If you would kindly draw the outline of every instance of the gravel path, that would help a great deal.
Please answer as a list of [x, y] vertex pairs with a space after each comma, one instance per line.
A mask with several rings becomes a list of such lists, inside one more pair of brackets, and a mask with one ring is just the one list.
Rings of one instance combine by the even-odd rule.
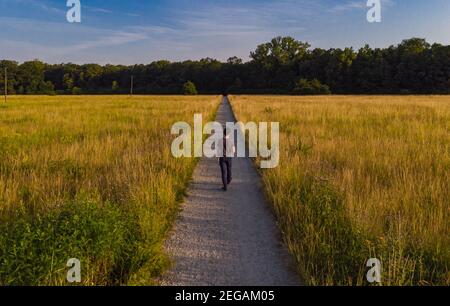
[[[249, 158], [233, 158], [233, 181], [227, 193], [221, 190], [220, 170], [217, 159], [202, 158], [196, 168], [183, 209], [172, 233], [166, 244], [166, 251], [173, 258], [174, 266], [160, 280], [162, 285], [189, 286], [271, 286], [300, 285], [300, 281], [293, 269], [291, 259], [281, 242], [280, 234], [269, 205], [264, 198], [261, 188], [261, 181]], [[228, 99], [225, 98], [219, 108], [216, 120], [222, 123], [235, 121]]]

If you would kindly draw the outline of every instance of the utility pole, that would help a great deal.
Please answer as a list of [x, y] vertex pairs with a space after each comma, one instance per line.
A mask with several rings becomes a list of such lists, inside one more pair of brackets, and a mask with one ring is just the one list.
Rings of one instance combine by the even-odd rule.
[[5, 76], [4, 85], [4, 99], [5, 103], [7, 103], [7, 99], [8, 87], [7, 80], [8, 82], [7, 75], [7, 67], [5, 67], [5, 74], [4, 78]]
[[130, 96], [133, 96], [133, 87], [134, 83], [133, 85], [134, 81], [134, 77], [132, 74], [131, 79], [131, 83], [130, 92]]

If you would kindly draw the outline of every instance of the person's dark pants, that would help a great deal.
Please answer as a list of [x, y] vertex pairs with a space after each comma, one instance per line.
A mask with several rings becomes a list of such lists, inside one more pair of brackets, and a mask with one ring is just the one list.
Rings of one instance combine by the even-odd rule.
[[223, 158], [219, 158], [219, 162], [221, 170], [222, 176], [222, 181], [225, 189], [227, 189], [227, 185], [231, 183], [232, 179], [232, 158], [228, 157], [221, 157]]

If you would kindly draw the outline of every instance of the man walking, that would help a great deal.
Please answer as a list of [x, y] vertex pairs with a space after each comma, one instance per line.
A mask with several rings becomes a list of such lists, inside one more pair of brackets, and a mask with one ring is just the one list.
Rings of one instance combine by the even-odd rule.
[[235, 146], [229, 135], [227, 135], [227, 131], [225, 127], [224, 131], [223, 142], [223, 148], [222, 152], [220, 152], [219, 156], [224, 156], [219, 158], [219, 163], [221, 170], [223, 186], [222, 190], [227, 191], [228, 187], [232, 180], [232, 157], [234, 157], [235, 151]]

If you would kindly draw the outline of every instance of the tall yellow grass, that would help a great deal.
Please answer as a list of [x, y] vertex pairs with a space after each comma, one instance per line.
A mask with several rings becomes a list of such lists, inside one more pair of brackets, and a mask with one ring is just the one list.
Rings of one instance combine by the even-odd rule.
[[279, 168], [261, 171], [266, 191], [274, 206], [286, 241], [297, 262], [299, 270], [309, 284], [367, 284], [365, 261], [374, 256], [382, 260], [382, 285], [395, 285], [450, 284], [450, 96], [339, 96], [317, 97], [241, 96], [231, 97], [234, 110], [240, 121], [279, 121], [281, 128], [281, 160]]
[[[172, 137], [170, 133], [171, 125], [178, 121], [192, 122], [194, 113], [202, 113], [205, 118], [212, 118], [220, 97], [142, 96], [79, 96], [73, 97], [11, 96], [7, 105], [0, 105], [0, 223], [14, 224], [16, 220], [27, 219], [25, 223], [35, 224], [37, 216], [46, 216], [55, 211], [61, 211], [69, 203], [88, 202], [100, 208], [99, 217], [109, 207], [118, 208], [121, 215], [127, 215], [126, 219], [108, 215], [103, 223], [114, 223], [117, 218], [117, 228], [110, 224], [95, 225], [96, 220], [89, 221], [95, 233], [100, 232], [104, 235], [117, 235], [111, 237], [111, 244], [122, 237], [120, 231], [128, 231], [124, 239], [139, 239], [140, 243], [131, 251], [145, 253], [137, 260], [124, 263], [106, 246], [97, 252], [97, 245], [92, 242], [99, 234], [91, 234], [96, 237], [76, 237], [87, 240], [84, 253], [82, 245], [77, 251], [84, 261], [83, 284], [113, 284], [127, 282], [134, 272], [143, 266], [151, 273], [160, 268], [159, 248], [177, 208], [177, 204], [190, 177], [195, 161], [187, 159], [174, 159], [170, 152]], [[52, 250], [60, 246], [47, 246], [45, 239], [32, 232], [26, 237], [19, 231], [13, 231], [7, 236], [3, 233], [3, 246], [10, 250], [0, 250], [0, 262], [5, 269], [0, 268], [0, 284], [65, 284], [65, 252]], [[45, 259], [48, 254], [48, 262], [55, 260], [51, 268], [40, 270], [33, 265], [47, 265]], [[31, 246], [28, 252], [19, 245], [23, 239]], [[44, 221], [39, 221], [41, 225], [31, 225], [34, 233], [41, 229]], [[52, 233], [54, 239], [62, 239], [63, 233]], [[15, 258], [10, 256], [11, 249], [18, 253]], [[28, 271], [37, 275], [22, 276]], [[77, 223], [78, 215], [69, 220]], [[120, 247], [133, 243], [125, 241]], [[147, 274], [143, 277], [148, 281], [151, 275]], [[92, 213], [79, 215], [88, 218]], [[62, 219], [60, 212], [54, 219]], [[76, 230], [66, 229], [71, 235]], [[63, 254], [58, 258], [53, 258], [55, 254]], [[74, 241], [67, 243], [69, 248]]]

